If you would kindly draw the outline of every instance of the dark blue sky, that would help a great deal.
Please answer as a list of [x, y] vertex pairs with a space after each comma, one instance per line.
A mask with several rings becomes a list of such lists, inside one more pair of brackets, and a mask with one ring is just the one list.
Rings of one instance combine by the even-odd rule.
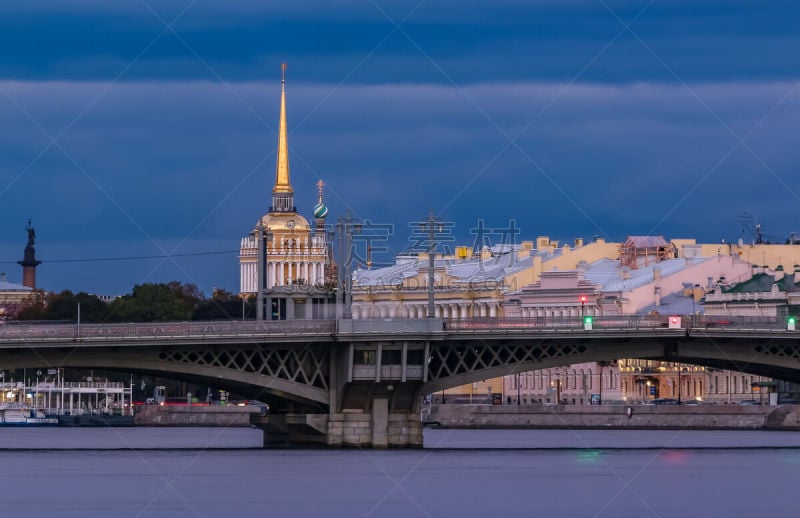
[[[325, 180], [331, 222], [348, 208], [361, 218], [396, 228], [385, 253], [374, 258], [385, 261], [408, 244], [408, 223], [434, 208], [443, 219], [454, 222], [459, 243], [472, 244], [469, 230], [481, 217], [490, 228], [504, 228], [512, 218], [521, 230], [518, 240], [546, 234], [563, 242], [600, 235], [618, 241], [630, 234], [659, 234], [713, 241], [743, 237], [739, 214], [744, 210], [760, 220], [769, 239], [781, 241], [800, 228], [800, 191], [796, 131], [800, 113], [800, 5], [795, 2], [533, 0], [529, 1], [307, 2], [294, 6], [256, 1], [129, 0], [124, 2], [39, 0], [0, 3], [0, 261], [10, 280], [18, 282], [27, 218], [36, 226], [40, 287], [111, 294], [127, 293], [135, 283], [174, 280], [195, 283], [208, 294], [214, 286], [238, 290], [238, 243], [269, 205], [274, 169], [281, 61], [289, 62], [287, 86], [292, 178], [298, 207], [309, 217], [318, 178]], [[215, 254], [125, 261], [98, 261], [94, 259], [198, 253]]]

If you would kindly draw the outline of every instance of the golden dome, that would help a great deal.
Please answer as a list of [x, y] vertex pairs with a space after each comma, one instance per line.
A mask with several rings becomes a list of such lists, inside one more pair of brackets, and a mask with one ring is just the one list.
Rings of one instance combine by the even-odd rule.
[[302, 215], [295, 213], [267, 213], [260, 219], [260, 223], [271, 231], [305, 233], [310, 232], [311, 228], [307, 220]]

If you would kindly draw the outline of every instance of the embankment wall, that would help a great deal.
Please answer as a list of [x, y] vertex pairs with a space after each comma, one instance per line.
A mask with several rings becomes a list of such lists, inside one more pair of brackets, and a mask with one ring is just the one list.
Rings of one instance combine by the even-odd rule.
[[430, 415], [423, 421], [437, 423], [441, 426], [455, 428], [662, 428], [699, 429], [800, 429], [800, 405], [761, 406], [713, 405], [687, 406], [627, 406], [619, 405], [585, 406], [561, 405], [548, 406], [540, 405], [439, 405], [432, 407]]

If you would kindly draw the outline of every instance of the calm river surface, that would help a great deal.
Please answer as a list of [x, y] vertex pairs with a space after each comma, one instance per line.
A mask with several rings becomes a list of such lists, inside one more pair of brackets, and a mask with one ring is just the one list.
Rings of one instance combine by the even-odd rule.
[[[489, 518], [515, 516], [570, 517], [793, 517], [799, 515], [800, 433], [728, 431], [425, 430], [426, 450], [267, 450], [252, 448], [261, 441], [260, 431], [248, 429], [150, 428], [87, 429], [0, 429], [5, 449], [0, 451], [0, 516], [111, 517], [388, 516], [392, 517], [441, 516]], [[129, 447], [162, 449], [115, 449]]]

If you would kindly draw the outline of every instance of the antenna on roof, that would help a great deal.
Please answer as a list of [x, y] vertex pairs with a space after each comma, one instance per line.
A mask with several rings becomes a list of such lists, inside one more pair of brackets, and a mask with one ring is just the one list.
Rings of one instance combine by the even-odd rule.
[[753, 236], [755, 244], [763, 244], [763, 238], [761, 230], [761, 224], [750, 214], [743, 210], [738, 217], [742, 225], [742, 234], [746, 230]]

